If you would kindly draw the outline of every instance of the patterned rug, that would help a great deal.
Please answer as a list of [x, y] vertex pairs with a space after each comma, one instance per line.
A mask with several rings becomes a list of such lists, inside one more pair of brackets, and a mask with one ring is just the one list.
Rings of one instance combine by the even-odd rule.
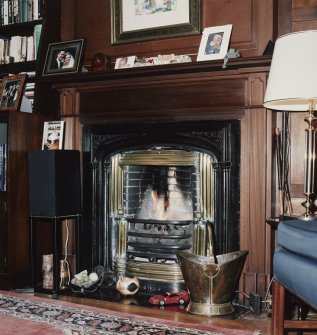
[[[119, 334], [132, 335], [252, 335], [261, 334], [258, 332], [247, 332], [239, 330], [212, 329], [208, 330], [197, 329], [187, 328], [192, 326], [169, 322], [153, 320], [128, 316], [126, 317], [114, 312], [98, 308], [93, 308], [95, 310], [84, 309], [79, 305], [69, 303], [66, 305], [56, 299], [56, 303], [47, 302], [48, 299], [29, 297], [23, 295], [7, 293], [0, 291], [0, 312], [2, 324], [4, 314], [10, 321], [12, 317], [42, 324], [57, 329], [61, 330], [61, 334], [70, 335], [98, 335], [102, 334], [109, 335]], [[45, 331], [45, 334], [55, 334], [57, 333]], [[25, 329], [24, 334], [29, 333]], [[34, 332], [29, 334], [38, 334]], [[3, 334], [2, 329], [0, 333]]]

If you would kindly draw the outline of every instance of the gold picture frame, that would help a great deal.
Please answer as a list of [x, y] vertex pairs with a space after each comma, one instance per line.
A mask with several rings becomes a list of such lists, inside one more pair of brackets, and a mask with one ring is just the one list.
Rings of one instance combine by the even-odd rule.
[[23, 95], [25, 82], [27, 75], [25, 74], [20, 74], [18, 75], [4, 76], [2, 80], [1, 96], [0, 103], [0, 110], [15, 111], [19, 110], [21, 103]]
[[[112, 38], [112, 44], [119, 44], [136, 42], [175, 37], [200, 34], [200, 0], [172, 0], [166, 3], [161, 2], [160, 5], [151, 3], [145, 0], [134, 1], [128, 0], [111, 0]], [[160, 6], [155, 8], [152, 6]]]

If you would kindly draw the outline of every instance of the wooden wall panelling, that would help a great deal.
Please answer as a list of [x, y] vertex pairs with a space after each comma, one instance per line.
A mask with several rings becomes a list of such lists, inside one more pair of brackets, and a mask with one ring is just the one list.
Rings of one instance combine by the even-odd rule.
[[[242, 148], [241, 158], [241, 249], [246, 249], [250, 251], [243, 274], [244, 281], [243, 288], [247, 293], [257, 291], [263, 298], [270, 279], [270, 247], [269, 232], [265, 223], [267, 217], [271, 216], [271, 193], [267, 190], [271, 190], [271, 155], [267, 153], [271, 152], [272, 123], [271, 112], [259, 107], [246, 110], [246, 115], [241, 121], [241, 150]], [[257, 106], [262, 105], [265, 90], [266, 80], [266, 74], [255, 74], [250, 76], [247, 83], [246, 98], [246, 104], [253, 106]]]
[[292, 0], [278, 0], [278, 7], [277, 12], [278, 10], [277, 17], [277, 22], [276, 20], [277, 30], [275, 35], [274, 33], [274, 38], [276, 39], [277, 37], [288, 33], [291, 32], [292, 20], [291, 21], [292, 11]]
[[[166, 54], [170, 53], [179, 54], [190, 54], [195, 61], [201, 38], [201, 34], [176, 38], [170, 38], [160, 39], [144, 42], [130, 43], [119, 45], [111, 45], [111, 15], [110, 0], [106, 1], [94, 0], [78, 0], [73, 12], [77, 15], [74, 19], [73, 27], [75, 27], [74, 38], [87, 38], [87, 44], [84, 65], [90, 69], [91, 61], [94, 54], [100, 52], [112, 58], [112, 62], [118, 57], [125, 55], [135, 55], [139, 57], [146, 56], [154, 56], [158, 54]], [[273, 0], [262, 1], [260, 0], [240, 0], [238, 7], [235, 1], [210, 0], [201, 0], [201, 32], [206, 27], [233, 23], [233, 29], [230, 46], [240, 50], [242, 56], [255, 56], [262, 55], [268, 41], [273, 39]], [[68, 33], [67, 30], [72, 31], [72, 27], [67, 28], [68, 24], [64, 18], [62, 30], [64, 38]], [[61, 5], [65, 6], [64, 13], [69, 13], [72, 7], [73, 0], [69, 2], [67, 1]], [[70, 21], [72, 21], [72, 14]]]
[[68, 0], [66, 1], [62, 1], [61, 16], [61, 40], [64, 41], [71, 40], [76, 38], [77, 22], [76, 18], [77, 12], [77, 0]]
[[65, 121], [65, 136], [64, 149], [72, 149], [81, 151], [82, 147], [81, 139], [82, 137], [82, 129], [81, 125], [79, 121], [79, 95], [74, 88], [66, 88], [60, 91], [60, 115], [61, 119]]
[[313, 30], [317, 29], [317, 0], [292, 0], [292, 13], [291, 22], [292, 26], [291, 30], [292, 32], [304, 30], [308, 30], [312, 29]]
[[[29, 269], [30, 260], [29, 259], [29, 219], [28, 196], [28, 183], [27, 150], [37, 150], [41, 148], [42, 132], [42, 119], [34, 114], [15, 112], [9, 112], [8, 145], [8, 151], [7, 198], [8, 234], [8, 273], [13, 274], [13, 281], [9, 283], [13, 287], [21, 287], [30, 284]], [[30, 129], [32, 132], [32, 137], [30, 134]]]
[[[231, 43], [232, 47], [238, 49], [243, 57], [259, 55], [262, 55], [268, 42], [273, 39], [273, 1], [241, 0], [238, 7], [234, 1], [204, 1], [203, 14], [203, 27], [215, 26], [229, 23], [233, 24]], [[217, 15], [212, 14], [217, 12]]]

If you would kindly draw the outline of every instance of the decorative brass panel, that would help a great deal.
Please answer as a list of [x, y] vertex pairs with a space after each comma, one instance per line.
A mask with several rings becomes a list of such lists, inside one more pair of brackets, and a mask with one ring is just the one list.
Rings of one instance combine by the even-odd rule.
[[126, 267], [128, 275], [133, 275], [139, 278], [151, 279], [169, 282], [183, 282], [183, 278], [182, 273], [178, 264], [168, 263], [170, 264], [154, 263], [148, 263], [133, 261], [128, 261]]
[[119, 167], [119, 163], [121, 156], [120, 154], [113, 156], [111, 159], [111, 178], [109, 187], [110, 213], [112, 214], [116, 214], [118, 209], [122, 209], [123, 207], [123, 172], [120, 166]]
[[201, 204], [202, 208], [201, 210], [203, 213], [204, 218], [213, 221], [214, 217], [214, 203], [215, 199], [214, 198], [215, 191], [214, 170], [212, 165], [213, 161], [211, 156], [207, 154], [201, 153], [199, 156], [200, 183], [201, 197]]
[[172, 166], [194, 166], [196, 163], [198, 155], [197, 153], [178, 150], [150, 150], [146, 151], [141, 151], [128, 152], [123, 154], [120, 159], [119, 165], [137, 165]]

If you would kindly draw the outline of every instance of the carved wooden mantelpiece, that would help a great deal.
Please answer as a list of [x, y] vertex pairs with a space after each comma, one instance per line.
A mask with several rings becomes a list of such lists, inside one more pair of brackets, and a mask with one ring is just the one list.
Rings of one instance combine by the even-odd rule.
[[272, 128], [272, 114], [262, 106], [270, 62], [270, 57], [252, 58], [229, 60], [227, 68], [222, 68], [222, 61], [180, 64], [111, 71], [102, 73], [82, 73], [64, 77], [55, 77], [53, 88], [60, 92], [60, 114], [67, 124], [66, 147], [82, 150], [81, 127], [87, 125], [118, 125], [124, 127], [141, 126], [146, 123], [156, 124], [179, 123], [219, 120], [240, 120], [241, 131], [240, 220], [240, 248], [250, 250], [242, 277], [243, 292], [253, 292], [256, 284], [260, 294], [264, 296], [270, 277], [270, 233], [265, 223], [267, 218], [272, 216], [271, 202]]

